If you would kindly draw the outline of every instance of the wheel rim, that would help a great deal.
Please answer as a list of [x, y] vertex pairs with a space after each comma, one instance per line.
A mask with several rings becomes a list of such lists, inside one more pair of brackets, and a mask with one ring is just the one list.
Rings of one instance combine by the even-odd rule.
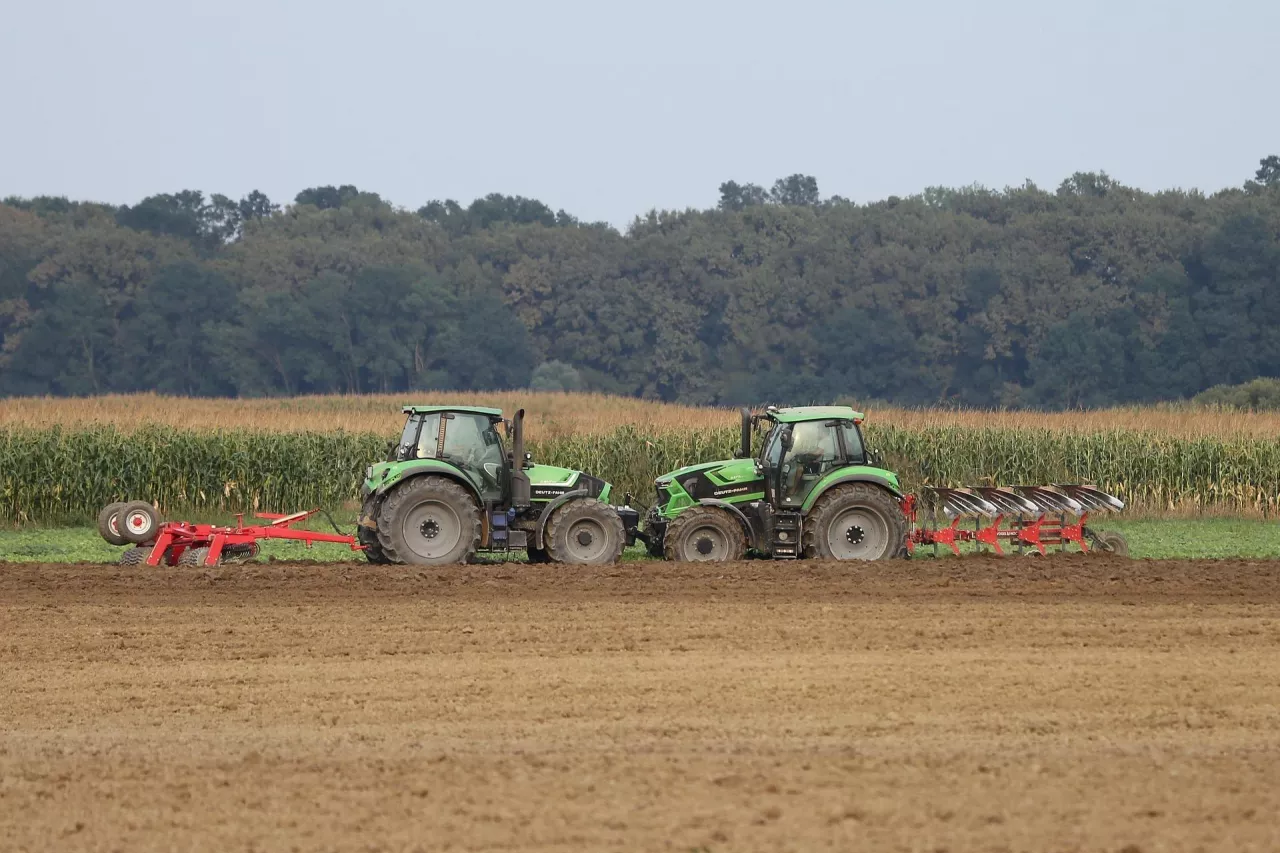
[[152, 525], [151, 517], [145, 512], [139, 510], [135, 510], [127, 515], [124, 520], [124, 525], [127, 530], [134, 535], [142, 535], [150, 532]]
[[107, 525], [109, 531], [112, 535], [117, 537], [121, 536], [119, 520], [119, 513], [115, 513], [110, 516]]
[[419, 557], [430, 560], [445, 557], [455, 549], [461, 539], [462, 525], [457, 512], [447, 504], [432, 499], [418, 504], [406, 514], [402, 528], [403, 537], [410, 550]]
[[609, 536], [603, 524], [595, 518], [580, 518], [571, 523], [566, 532], [566, 542], [568, 555], [574, 560], [582, 562], [596, 562], [607, 554], [609, 549]]
[[691, 561], [716, 561], [729, 559], [729, 552], [730, 546], [728, 538], [718, 527], [703, 524], [694, 528], [685, 536], [683, 549], [685, 559]]
[[880, 514], [866, 507], [853, 507], [838, 514], [829, 525], [826, 534], [829, 548], [835, 559], [848, 560], [866, 560], [877, 559], [885, 552], [889, 537], [888, 524]]

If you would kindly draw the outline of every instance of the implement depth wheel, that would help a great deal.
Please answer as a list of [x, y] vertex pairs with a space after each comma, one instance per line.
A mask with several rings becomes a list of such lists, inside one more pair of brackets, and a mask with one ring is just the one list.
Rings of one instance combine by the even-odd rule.
[[853, 483], [835, 487], [822, 496], [804, 521], [803, 530], [804, 555], [809, 558], [844, 560], [876, 560], [892, 558], [901, 555], [906, 538], [906, 519], [897, 500], [886, 490], [868, 483]]
[[392, 564], [436, 565], [466, 562], [478, 549], [481, 532], [480, 510], [471, 494], [458, 483], [444, 477], [426, 476], [413, 479], [395, 489], [383, 503], [377, 521], [377, 537], [383, 556]]
[[1129, 549], [1127, 541], [1123, 535], [1114, 531], [1100, 531], [1096, 534], [1096, 544], [1101, 551], [1123, 557], [1129, 557]]
[[620, 517], [614, 508], [594, 498], [576, 498], [555, 509], [548, 520], [544, 534], [544, 543], [547, 555], [553, 562], [578, 565], [600, 565], [614, 563], [620, 559], [626, 540], [625, 528]]
[[117, 523], [120, 534], [126, 541], [139, 545], [147, 543], [155, 538], [161, 522], [158, 512], [146, 501], [133, 501], [120, 508], [117, 514]]
[[746, 536], [739, 521], [724, 509], [704, 506], [693, 506], [683, 511], [668, 524], [664, 540], [664, 555], [667, 560], [678, 561], [735, 561], [745, 559], [747, 547]]

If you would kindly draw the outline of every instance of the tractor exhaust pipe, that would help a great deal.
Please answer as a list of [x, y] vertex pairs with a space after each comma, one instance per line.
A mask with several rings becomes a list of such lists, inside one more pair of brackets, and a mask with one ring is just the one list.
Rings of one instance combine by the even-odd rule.
[[741, 441], [740, 448], [735, 457], [744, 459], [751, 457], [752, 434], [752, 423], [753, 417], [750, 408], [743, 407], [741, 410]]
[[531, 486], [529, 478], [524, 469], [527, 462], [523, 432], [524, 409], [519, 409], [514, 416], [512, 426], [513, 438], [511, 476], [511, 489], [512, 503], [514, 507], [522, 508], [531, 506]]

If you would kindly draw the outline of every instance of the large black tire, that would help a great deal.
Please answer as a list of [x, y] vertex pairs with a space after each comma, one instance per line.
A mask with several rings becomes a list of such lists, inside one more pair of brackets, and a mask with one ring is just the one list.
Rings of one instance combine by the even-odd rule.
[[478, 550], [481, 533], [481, 511], [472, 495], [463, 486], [445, 477], [425, 476], [415, 478], [399, 486], [383, 501], [377, 520], [377, 538], [383, 555], [391, 564], [440, 565], [466, 562]]
[[198, 547], [185, 549], [178, 561], [178, 566], [204, 566], [209, 553], [209, 549], [205, 547]]
[[120, 534], [129, 542], [140, 545], [155, 540], [161, 521], [159, 514], [150, 504], [144, 501], [134, 501], [126, 504], [119, 510], [117, 515]]
[[126, 506], [126, 502], [116, 502], [108, 505], [102, 509], [97, 518], [98, 531], [103, 539], [112, 545], [117, 546], [128, 544], [128, 540], [124, 538], [119, 528], [119, 512]]
[[694, 506], [681, 511], [668, 525], [664, 539], [664, 558], [673, 561], [733, 561], [745, 559], [747, 548], [746, 534], [741, 524], [729, 511], [718, 507]]
[[875, 560], [899, 557], [904, 553], [907, 533], [907, 521], [898, 501], [889, 491], [869, 483], [851, 483], [834, 487], [821, 497], [804, 520], [802, 537], [803, 553], [808, 558], [844, 560]]
[[603, 565], [618, 562], [625, 546], [626, 536], [624, 525], [616, 510], [612, 506], [593, 498], [575, 498], [551, 512], [544, 534], [544, 545], [548, 556], [553, 562], [577, 565]]
[[119, 561], [120, 565], [127, 566], [144, 565], [152, 550], [152, 547], [140, 546], [136, 546], [127, 549], [122, 552]]
[[357, 542], [365, 547], [363, 553], [369, 563], [376, 565], [384, 565], [392, 563], [385, 554], [374, 530], [363, 526], [357, 528]]

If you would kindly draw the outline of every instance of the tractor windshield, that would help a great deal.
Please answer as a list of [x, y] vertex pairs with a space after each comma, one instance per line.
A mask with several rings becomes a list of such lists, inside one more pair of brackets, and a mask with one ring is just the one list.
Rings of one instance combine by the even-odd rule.
[[437, 443], [439, 438], [440, 413], [426, 414], [411, 414], [407, 420], [395, 454], [395, 459], [403, 461], [418, 458], [426, 458], [435, 456]]

